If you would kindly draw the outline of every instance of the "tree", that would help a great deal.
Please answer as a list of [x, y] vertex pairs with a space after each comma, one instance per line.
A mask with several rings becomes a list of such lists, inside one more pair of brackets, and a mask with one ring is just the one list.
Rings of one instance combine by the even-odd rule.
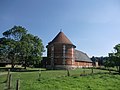
[[120, 44], [118, 44], [114, 47], [115, 51], [115, 56], [116, 56], [115, 60], [115, 64], [118, 68], [119, 74], [120, 72]]
[[42, 53], [44, 50], [43, 43], [42, 45], [42, 40], [38, 37], [31, 34], [28, 34], [26, 29], [20, 26], [14, 26], [13, 28], [8, 30], [3, 33], [3, 36], [5, 37], [1, 38], [0, 39], [0, 56], [3, 57], [4, 57], [4, 53], [7, 57], [5, 58], [9, 58], [7, 59], [11, 60], [12, 67], [13, 69], [16, 62], [18, 63], [22, 63], [23, 61], [25, 65], [25, 69], [28, 63], [29, 64], [38, 63], [39, 61], [40, 60], [41, 60]]
[[[18, 49], [19, 42], [23, 35], [25, 35], [27, 31], [26, 29], [20, 26], [14, 26], [14, 27], [4, 32], [3, 35], [5, 37], [1, 38], [0, 43], [1, 41], [1, 44], [0, 49], [1, 47], [0, 52], [4, 54], [1, 55], [7, 54], [6, 55], [9, 60], [11, 60], [12, 69], [13, 67], [14, 69], [14, 64], [16, 61], [18, 57], [19, 51], [19, 47]], [[4, 59], [6, 59], [5, 57]]]
[[43, 51], [44, 53], [44, 48], [42, 42], [42, 40], [36, 36], [34, 36], [30, 34], [27, 34], [23, 36], [20, 42], [21, 42], [20, 46], [21, 44], [20, 49], [20, 55], [22, 58], [22, 62], [24, 62], [25, 69], [26, 67], [27, 66], [33, 64], [31, 65], [36, 64], [38, 64], [40, 62], [42, 54]]
[[15, 41], [9, 38], [3, 38], [5, 39], [1, 39], [1, 43], [2, 42], [0, 46], [0, 53], [2, 53], [2, 55], [3, 59], [7, 59], [8, 61], [8, 59], [12, 61], [11, 62], [12, 68], [14, 68], [14, 64], [15, 60], [14, 62], [15, 58], [15, 52], [16, 54], [15, 49], [16, 48], [15, 45], [17, 43], [13, 42]]
[[7, 38], [8, 38], [12, 39], [16, 41], [20, 41], [20, 40], [24, 34], [25, 35], [27, 32], [27, 30], [21, 26], [14, 26], [14, 27], [4, 32], [3, 35], [4, 36]]
[[3, 62], [4, 59], [7, 59], [7, 52], [5, 48], [6, 48], [5, 41], [6, 43], [6, 38], [0, 38], [0, 58]]
[[109, 53], [109, 57], [105, 59], [107, 60], [104, 61], [104, 65], [107, 67], [114, 67], [115, 65], [115, 61], [114, 63], [115, 59], [114, 53]]

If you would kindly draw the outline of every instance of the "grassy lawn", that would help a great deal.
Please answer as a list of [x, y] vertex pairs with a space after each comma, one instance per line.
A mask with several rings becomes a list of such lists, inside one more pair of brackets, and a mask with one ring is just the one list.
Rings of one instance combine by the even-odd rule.
[[[120, 90], [120, 75], [116, 74], [109, 74], [108, 71], [104, 70], [100, 70], [96, 69], [94, 70], [94, 74], [92, 75], [84, 75], [85, 72], [85, 74], [89, 74], [91, 73], [91, 69], [82, 69], [70, 70], [70, 74], [69, 78], [67, 75], [67, 71], [65, 70], [42, 70], [41, 74], [41, 78], [39, 80], [39, 69], [32, 69], [28, 68], [28, 71], [18, 72], [11, 72], [12, 76], [12, 86], [11, 90], [15, 90], [16, 84], [16, 80], [19, 79], [20, 81], [20, 90]], [[6, 90], [7, 88], [5, 81], [7, 76], [7, 71], [0, 71], [0, 90]], [[79, 75], [82, 74], [82, 76]]]

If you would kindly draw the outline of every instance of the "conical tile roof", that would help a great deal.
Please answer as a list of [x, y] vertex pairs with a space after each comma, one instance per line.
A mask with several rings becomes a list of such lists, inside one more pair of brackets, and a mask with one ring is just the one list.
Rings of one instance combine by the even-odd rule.
[[58, 43], [69, 44], [73, 45], [71, 41], [68, 39], [64, 33], [60, 31], [57, 35], [49, 44]]

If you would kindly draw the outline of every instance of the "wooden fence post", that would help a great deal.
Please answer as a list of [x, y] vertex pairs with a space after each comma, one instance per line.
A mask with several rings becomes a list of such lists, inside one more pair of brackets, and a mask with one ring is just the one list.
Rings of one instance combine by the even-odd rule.
[[41, 68], [38, 73], [38, 81], [42, 80], [41, 79]]
[[85, 66], [83, 69], [83, 74], [84, 76], [86, 72], [85, 71]]
[[93, 68], [95, 67], [90, 68], [92, 69], [92, 75], [94, 73]]
[[8, 69], [8, 74], [7, 75], [6, 82], [8, 82], [10, 73], [10, 69]]
[[19, 80], [17, 80], [16, 85], [16, 90], [19, 90], [20, 85]]
[[11, 87], [11, 74], [9, 75], [8, 84], [8, 89], [12, 88]]
[[68, 68], [67, 71], [67, 76], [70, 76], [70, 73]]

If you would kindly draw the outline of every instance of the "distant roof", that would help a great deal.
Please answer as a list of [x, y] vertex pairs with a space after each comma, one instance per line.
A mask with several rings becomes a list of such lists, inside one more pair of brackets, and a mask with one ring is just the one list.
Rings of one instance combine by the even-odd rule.
[[69, 44], [74, 45], [72, 43], [61, 30], [57, 35], [49, 44], [58, 43]]
[[82, 52], [78, 50], [75, 50], [75, 60], [77, 61], [81, 61], [92, 62], [92, 61], [87, 55], [87, 54]]

